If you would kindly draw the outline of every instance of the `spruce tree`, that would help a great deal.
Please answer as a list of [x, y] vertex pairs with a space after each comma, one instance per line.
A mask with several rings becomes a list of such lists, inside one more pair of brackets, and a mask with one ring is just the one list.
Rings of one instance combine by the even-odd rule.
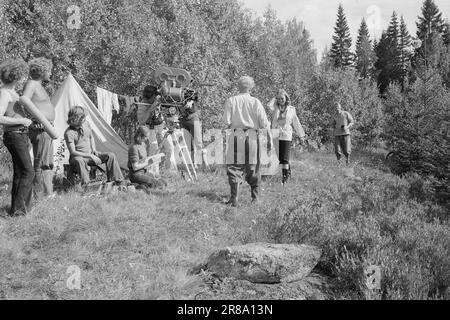
[[351, 66], [353, 62], [353, 56], [350, 50], [352, 42], [350, 32], [344, 10], [341, 4], [340, 4], [338, 9], [337, 20], [335, 28], [334, 27], [335, 34], [333, 37], [333, 42], [330, 53], [330, 56], [336, 69], [342, 69]]
[[363, 78], [368, 78], [371, 74], [373, 67], [375, 56], [370, 37], [369, 32], [365, 19], [363, 19], [359, 28], [357, 41], [356, 46], [356, 59], [355, 63], [358, 74]]
[[417, 37], [423, 41], [424, 41], [427, 35], [428, 39], [430, 34], [437, 33], [443, 35], [445, 27], [444, 21], [442, 17], [442, 14], [437, 6], [433, 0], [425, 0], [422, 7], [422, 16], [419, 17], [419, 21], [416, 23], [417, 27]]
[[413, 54], [411, 41], [411, 37], [409, 33], [405, 22], [402, 15], [400, 24], [399, 43], [398, 41], [400, 57], [399, 63], [400, 61], [400, 69], [402, 80], [401, 78], [402, 88], [404, 85], [404, 83], [408, 75], [410, 69], [411, 61]]
[[388, 52], [390, 42], [388, 37], [386, 31], [383, 31], [380, 39], [376, 43], [374, 47], [375, 52], [376, 56], [375, 68], [377, 76], [377, 80], [380, 91], [380, 93], [384, 93], [388, 87], [390, 82], [391, 75], [390, 74], [390, 68], [387, 66], [390, 64], [391, 58], [389, 51]]
[[422, 45], [418, 50], [418, 57], [425, 61], [425, 65], [429, 66], [431, 62], [433, 67], [437, 67], [437, 57], [439, 56], [441, 48], [438, 48], [445, 35], [445, 23], [442, 17], [442, 14], [433, 0], [425, 0], [422, 7], [422, 15], [416, 23], [417, 27], [417, 37], [422, 41]]

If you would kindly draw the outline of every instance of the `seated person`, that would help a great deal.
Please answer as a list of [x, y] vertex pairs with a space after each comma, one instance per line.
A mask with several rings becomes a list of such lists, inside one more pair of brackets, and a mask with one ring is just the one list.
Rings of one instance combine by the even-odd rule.
[[166, 187], [167, 183], [165, 180], [156, 178], [153, 174], [149, 172], [148, 167], [154, 163], [153, 159], [149, 159], [148, 152], [150, 148], [150, 130], [145, 126], [140, 126], [137, 131], [134, 138], [134, 144], [129, 147], [128, 158], [129, 178], [131, 182], [151, 188], [158, 187]]
[[88, 184], [90, 180], [89, 175], [89, 166], [100, 165], [106, 162], [107, 181], [119, 184], [124, 180], [118, 161], [114, 153], [101, 153], [97, 151], [91, 127], [86, 120], [86, 112], [84, 108], [80, 106], [76, 106], [71, 108], [68, 115], [68, 122], [69, 126], [65, 132], [64, 136], [70, 155], [69, 164], [77, 170], [81, 177], [81, 183], [83, 187]]

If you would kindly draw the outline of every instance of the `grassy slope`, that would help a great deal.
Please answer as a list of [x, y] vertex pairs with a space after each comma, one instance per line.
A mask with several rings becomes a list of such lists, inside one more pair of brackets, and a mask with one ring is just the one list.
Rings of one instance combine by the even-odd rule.
[[[172, 195], [159, 192], [149, 195], [143, 193], [112, 195], [105, 197], [85, 197], [75, 194], [65, 194], [39, 204], [33, 213], [23, 218], [0, 218], [0, 298], [15, 299], [124, 299], [181, 298], [181, 289], [190, 278], [186, 271], [201, 262], [215, 249], [236, 244], [260, 241], [283, 243], [305, 243], [317, 245], [325, 251], [318, 269], [332, 279], [333, 297], [339, 299], [367, 297], [361, 280], [362, 266], [372, 263], [381, 266], [383, 271], [382, 289], [384, 299], [438, 298], [437, 293], [445, 291], [450, 282], [450, 224], [437, 218], [446, 214], [438, 207], [418, 203], [411, 198], [409, 181], [390, 175], [383, 167], [379, 156], [367, 154], [355, 156], [354, 171], [363, 181], [346, 178], [343, 171], [336, 167], [332, 154], [302, 154], [293, 166], [293, 181], [286, 189], [279, 185], [279, 177], [264, 182], [263, 198], [258, 205], [250, 206], [250, 193], [247, 187], [243, 188], [242, 207], [237, 210], [221, 205], [220, 200], [229, 194], [225, 175], [201, 175], [199, 183], [193, 184], [176, 178], [173, 184], [178, 191]], [[66, 289], [67, 268], [74, 264], [81, 268], [81, 290]], [[9, 194], [2, 189], [0, 208], [4, 208], [9, 200]]]

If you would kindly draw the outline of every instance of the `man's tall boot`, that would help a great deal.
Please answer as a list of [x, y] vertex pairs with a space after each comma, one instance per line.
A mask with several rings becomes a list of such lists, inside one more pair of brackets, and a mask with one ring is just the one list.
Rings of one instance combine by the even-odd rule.
[[251, 190], [252, 203], [257, 202], [259, 199], [259, 187], [257, 186], [253, 186], [252, 185]]
[[239, 184], [237, 183], [234, 183], [230, 184], [230, 198], [227, 204], [231, 204], [231, 206], [236, 207], [237, 207], [238, 202], [239, 190]]

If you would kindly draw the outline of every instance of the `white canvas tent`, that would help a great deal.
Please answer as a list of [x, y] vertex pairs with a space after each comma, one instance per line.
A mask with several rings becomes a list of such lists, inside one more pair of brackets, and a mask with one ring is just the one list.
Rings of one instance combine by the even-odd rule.
[[51, 99], [53, 105], [55, 106], [56, 116], [54, 125], [59, 135], [58, 139], [54, 141], [54, 151], [55, 169], [59, 171], [63, 169], [63, 165], [68, 163], [69, 157], [66, 145], [64, 139], [64, 132], [68, 126], [67, 121], [69, 109], [73, 106], [83, 106], [88, 112], [87, 120], [92, 128], [98, 152], [111, 152], [115, 153], [121, 167], [127, 169], [127, 164], [128, 150], [127, 146], [114, 130], [103, 118], [99, 111], [71, 74], [69, 74], [64, 82]]

